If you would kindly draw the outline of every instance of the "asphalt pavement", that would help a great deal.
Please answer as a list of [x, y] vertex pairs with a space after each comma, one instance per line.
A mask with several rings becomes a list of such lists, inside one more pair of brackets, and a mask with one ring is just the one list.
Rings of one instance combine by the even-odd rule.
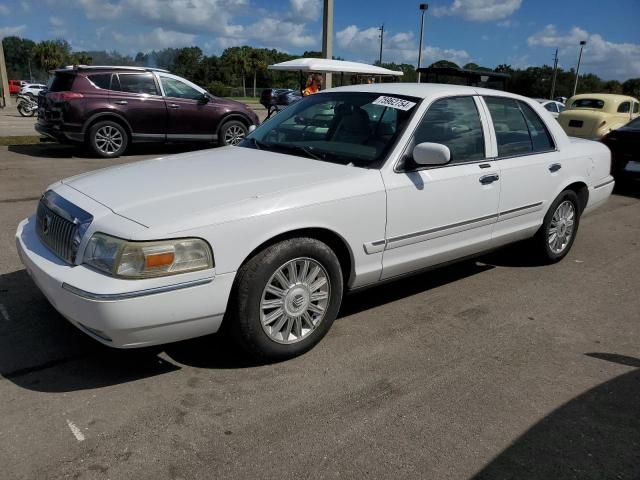
[[482, 257], [346, 297], [341, 313], [327, 337], [309, 354], [283, 363], [258, 365], [246, 361], [221, 338], [213, 336], [140, 351], [120, 351], [101, 346], [71, 326], [50, 306], [20, 265], [12, 238], [18, 221], [34, 212], [39, 195], [46, 186], [63, 176], [176, 151], [174, 147], [155, 147], [115, 161], [99, 160], [72, 148], [55, 145], [0, 147], [0, 479], [214, 479], [372, 478], [395, 479], [640, 479], [640, 187], [636, 182], [619, 189], [606, 205], [582, 220], [573, 250], [562, 263], [546, 267], [533, 262], [525, 243]]

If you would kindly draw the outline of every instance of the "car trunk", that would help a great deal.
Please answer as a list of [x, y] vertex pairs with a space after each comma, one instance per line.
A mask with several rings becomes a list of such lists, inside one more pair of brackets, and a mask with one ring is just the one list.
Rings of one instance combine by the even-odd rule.
[[593, 138], [597, 136], [597, 130], [605, 119], [601, 111], [589, 109], [572, 109], [566, 110], [560, 115], [558, 120], [567, 135], [584, 138]]
[[60, 101], [61, 98], [58, 92], [67, 92], [72, 90], [73, 85], [76, 75], [69, 73], [56, 72], [50, 83], [46, 93], [38, 96], [38, 123], [43, 125], [61, 123], [63, 122], [63, 112], [66, 101]]

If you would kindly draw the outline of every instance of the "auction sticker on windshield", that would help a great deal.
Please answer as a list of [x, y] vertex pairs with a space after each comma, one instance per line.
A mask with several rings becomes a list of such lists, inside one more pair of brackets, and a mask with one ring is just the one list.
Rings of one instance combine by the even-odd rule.
[[402, 110], [406, 111], [409, 110], [416, 105], [416, 103], [406, 100], [400, 98], [384, 96], [380, 96], [371, 104], [384, 106]]

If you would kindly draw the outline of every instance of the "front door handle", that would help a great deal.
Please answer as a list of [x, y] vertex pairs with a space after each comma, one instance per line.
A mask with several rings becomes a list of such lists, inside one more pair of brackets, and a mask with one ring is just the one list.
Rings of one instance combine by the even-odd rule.
[[179, 105], [174, 103], [168, 105], [169, 108], [175, 109], [179, 108]]
[[128, 104], [128, 101], [124, 100], [119, 100], [121, 101], [116, 101], [113, 103], [120, 105], [124, 105]]
[[553, 163], [555, 164], [551, 164], [548, 168], [551, 173], [553, 173], [561, 169], [562, 168], [561, 164], [557, 163]]
[[488, 185], [494, 182], [499, 180], [499, 175], [497, 174], [488, 174], [490, 175], [481, 176], [479, 180], [482, 185]]

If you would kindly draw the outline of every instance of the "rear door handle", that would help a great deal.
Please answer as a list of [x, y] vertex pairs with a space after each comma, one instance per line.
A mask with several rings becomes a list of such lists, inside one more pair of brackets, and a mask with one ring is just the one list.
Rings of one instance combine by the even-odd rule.
[[491, 164], [487, 163], [481, 163], [483, 164], [479, 164], [479, 168], [483, 169], [490, 168], [491, 166]]
[[499, 175], [497, 174], [488, 174], [490, 175], [481, 176], [479, 180], [482, 185], [487, 185], [499, 180]]
[[179, 108], [179, 105], [174, 103], [168, 105], [169, 108], [175, 109]]
[[128, 101], [124, 100], [120, 100], [122, 101], [116, 101], [113, 103], [120, 105], [124, 105], [128, 104]]
[[553, 173], [561, 169], [562, 168], [561, 164], [557, 163], [553, 163], [555, 164], [552, 164], [548, 167], [549, 171]]

